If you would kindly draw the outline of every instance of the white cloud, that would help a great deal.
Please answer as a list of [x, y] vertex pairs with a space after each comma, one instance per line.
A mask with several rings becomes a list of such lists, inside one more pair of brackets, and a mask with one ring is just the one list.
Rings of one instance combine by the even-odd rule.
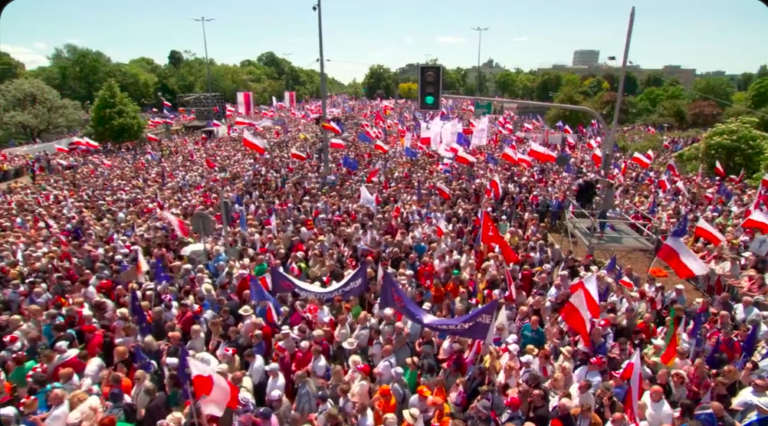
[[28, 48], [10, 45], [0, 44], [0, 50], [1, 50], [11, 55], [12, 57], [25, 64], [26, 68], [29, 69], [48, 64], [48, 59], [44, 56]]
[[80, 44], [81, 41], [78, 39], [68, 39], [67, 38], [66, 43], [75, 44]]
[[408, 36], [403, 39], [403, 43], [408, 44], [410, 44], [414, 42], [414, 39], [411, 37]]
[[512, 41], [515, 42], [524, 42], [529, 40], [529, 37], [527, 36], [518, 36], [520, 37], [516, 37], [512, 38]]
[[32, 44], [33, 47], [37, 49], [44, 49], [47, 47], [45, 43], [40, 42], [36, 42]]
[[466, 40], [460, 37], [446, 36], [441, 36], [436, 38], [437, 43], [451, 44], [455, 44], [462, 43]]

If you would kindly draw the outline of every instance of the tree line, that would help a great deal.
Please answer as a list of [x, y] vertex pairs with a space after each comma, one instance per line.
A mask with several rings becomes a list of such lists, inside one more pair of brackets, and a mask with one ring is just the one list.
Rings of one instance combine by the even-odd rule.
[[[206, 61], [192, 52], [173, 50], [169, 52], [166, 63], [159, 63], [150, 58], [140, 57], [121, 64], [102, 52], [70, 43], [56, 49], [49, 57], [49, 65], [27, 70], [22, 63], [5, 52], [0, 52], [0, 144], [6, 145], [11, 139], [21, 143], [49, 136], [53, 137], [82, 130], [90, 135], [118, 142], [138, 139], [145, 128], [136, 131], [140, 111], [162, 110], [163, 98], [175, 105], [177, 94], [208, 92]], [[212, 91], [223, 95], [227, 102], [235, 103], [237, 91], [251, 91], [254, 95], [254, 104], [269, 105], [273, 96], [282, 100], [284, 90], [294, 90], [298, 100], [320, 97], [320, 75], [318, 71], [297, 66], [271, 52], [266, 52], [253, 59], [246, 59], [237, 64], [223, 64], [209, 58]], [[111, 116], [96, 121], [92, 114], [102, 92], [114, 98], [109, 102], [104, 101], [99, 105], [111, 108]], [[329, 93], [343, 93], [347, 88], [339, 81], [329, 76], [328, 87]], [[110, 121], [122, 121], [122, 125], [112, 124], [107, 128], [93, 129], [100, 120], [107, 126]], [[118, 130], [135, 129], [127, 132]]]
[[[665, 78], [661, 72], [651, 72], [639, 77], [629, 70], [625, 78], [624, 95], [619, 116], [619, 124], [640, 123], [655, 127], [666, 126], [675, 129], [708, 128], [729, 118], [748, 116], [756, 118], [761, 129], [768, 132], [768, 66], [763, 65], [755, 72], [744, 72], [735, 79], [722, 76], [698, 76], [690, 89], [683, 88], [676, 78]], [[505, 69], [489, 58], [478, 73], [477, 67], [443, 69], [443, 92], [453, 94], [475, 96], [479, 88], [481, 96], [500, 96], [505, 98], [588, 106], [598, 112], [610, 123], [613, 117], [620, 77], [619, 73], [606, 72], [601, 75], [592, 74], [578, 75], [572, 72], [555, 70], [542, 72]], [[418, 92], [418, 63], [395, 70], [378, 64], [370, 67], [362, 82], [349, 84], [347, 89], [360, 95], [416, 99]], [[590, 118], [578, 112], [550, 109], [544, 117], [550, 125], [561, 121], [572, 125], [589, 122]], [[431, 59], [429, 64], [438, 64], [438, 59]]]

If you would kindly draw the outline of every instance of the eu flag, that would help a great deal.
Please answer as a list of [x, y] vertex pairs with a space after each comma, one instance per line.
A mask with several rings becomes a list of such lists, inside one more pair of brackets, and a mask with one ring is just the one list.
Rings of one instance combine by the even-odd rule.
[[357, 171], [358, 169], [358, 164], [357, 160], [354, 159], [347, 156], [345, 156], [342, 160], [342, 166], [347, 169], [353, 171]]

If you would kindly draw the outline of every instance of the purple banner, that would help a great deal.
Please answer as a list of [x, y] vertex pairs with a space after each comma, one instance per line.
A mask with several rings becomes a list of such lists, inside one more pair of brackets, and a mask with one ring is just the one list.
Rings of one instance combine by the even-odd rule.
[[499, 301], [494, 300], [464, 316], [446, 319], [435, 317], [422, 309], [399, 287], [397, 283], [388, 272], [384, 271], [380, 302], [380, 308], [391, 308], [401, 313], [408, 319], [436, 332], [480, 340], [484, 340], [492, 326]]
[[271, 268], [272, 291], [275, 293], [290, 293], [295, 292], [302, 297], [314, 297], [321, 300], [327, 300], [332, 299], [337, 296], [341, 296], [345, 301], [352, 297], [359, 297], [364, 295], [368, 288], [368, 282], [365, 268], [360, 267], [353, 273], [338, 283], [334, 283], [330, 287], [324, 288], [300, 281], [286, 274], [278, 267]]

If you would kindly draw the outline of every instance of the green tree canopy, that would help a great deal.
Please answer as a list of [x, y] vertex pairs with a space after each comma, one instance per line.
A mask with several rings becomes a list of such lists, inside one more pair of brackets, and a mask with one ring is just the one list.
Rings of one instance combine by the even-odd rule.
[[56, 48], [49, 58], [50, 63], [49, 67], [41, 67], [39, 77], [49, 85], [59, 91], [62, 96], [82, 103], [94, 101], [96, 94], [107, 80], [112, 76], [112, 60], [102, 52], [71, 44], [67, 44], [60, 48]]
[[736, 91], [736, 89], [729, 79], [725, 77], [702, 77], [695, 79], [692, 88], [691, 98], [695, 101], [715, 101], [722, 108], [724, 108], [732, 103], [732, 98]]
[[708, 131], [702, 138], [701, 142], [686, 148], [675, 155], [680, 162], [687, 165], [689, 170], [703, 163], [708, 172], [713, 173], [716, 161], [719, 161], [728, 173], [737, 174], [743, 169], [746, 176], [761, 176], [764, 171], [768, 170], [768, 134], [757, 129], [758, 120], [749, 116], [735, 119], [730, 119], [724, 123], [718, 124]]
[[81, 108], [77, 102], [61, 98], [58, 92], [40, 80], [29, 78], [23, 78], [9, 81], [0, 86], [0, 134], [4, 143], [11, 139], [19, 139], [34, 140], [46, 134], [56, 135], [73, 131], [81, 127], [84, 119]]
[[117, 82], [113, 80], [108, 80], [99, 92], [91, 110], [90, 125], [88, 131], [96, 141], [103, 142], [109, 141], [117, 143], [140, 140], [146, 124], [141, 116], [139, 107], [121, 90]]
[[0, 84], [19, 77], [23, 75], [25, 71], [25, 65], [21, 62], [12, 57], [9, 53], [0, 51]]
[[768, 77], [763, 77], [752, 84], [749, 88], [746, 101], [749, 108], [757, 110], [768, 106]]
[[369, 69], [363, 80], [362, 84], [365, 89], [366, 97], [373, 98], [377, 96], [394, 97], [397, 85], [396, 86], [395, 76], [391, 69], [382, 65], [372, 65]]

